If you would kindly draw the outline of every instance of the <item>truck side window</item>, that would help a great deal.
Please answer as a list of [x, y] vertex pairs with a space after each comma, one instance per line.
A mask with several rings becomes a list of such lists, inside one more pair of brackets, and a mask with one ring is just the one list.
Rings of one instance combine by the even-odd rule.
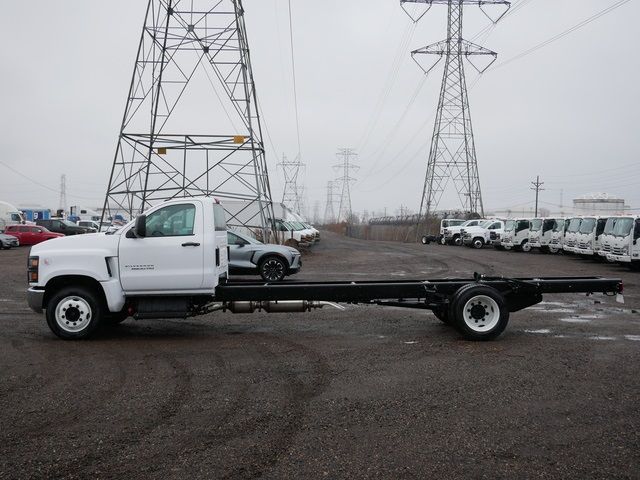
[[213, 205], [214, 217], [214, 223], [215, 231], [226, 231], [227, 229], [226, 221], [226, 217], [224, 209], [221, 205], [217, 204]]
[[636, 239], [636, 240], [640, 238], [640, 219], [636, 219], [634, 233], [634, 239]]
[[179, 204], [165, 207], [154, 212], [147, 216], [146, 221], [147, 235], [152, 237], [173, 236], [188, 236], [193, 235], [196, 208], [193, 204]]

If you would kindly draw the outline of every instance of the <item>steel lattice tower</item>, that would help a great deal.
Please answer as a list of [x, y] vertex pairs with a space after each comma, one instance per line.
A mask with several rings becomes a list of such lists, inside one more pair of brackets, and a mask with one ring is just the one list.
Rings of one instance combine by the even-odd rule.
[[282, 203], [291, 209], [296, 213], [300, 214], [303, 206], [302, 198], [303, 192], [303, 188], [298, 186], [298, 180], [300, 169], [305, 165], [299, 160], [299, 156], [294, 161], [288, 160], [284, 154], [282, 160], [278, 165], [282, 168], [284, 175], [285, 183], [283, 192]]
[[[445, 65], [428, 162], [419, 215], [420, 221], [426, 220], [437, 208], [449, 182], [453, 181], [455, 189], [463, 209], [470, 214], [476, 213], [483, 216], [484, 212], [469, 104], [464, 65], [463, 59], [467, 59], [475, 69], [482, 73], [497, 59], [497, 53], [462, 39], [464, 4], [476, 4], [482, 9], [484, 5], [497, 4], [503, 6], [504, 10], [496, 22], [504, 15], [510, 6], [510, 2], [499, 0], [400, 0], [403, 7], [406, 2], [420, 4], [428, 10], [433, 4], [448, 4], [448, 22], [447, 39], [412, 52], [412, 56], [423, 54], [438, 55], [438, 60], [424, 73], [429, 73], [444, 56]], [[491, 57], [488, 64], [481, 68], [471, 61], [471, 56], [484, 55]]]
[[334, 205], [335, 203], [334, 197], [334, 193], [336, 186], [336, 181], [329, 181], [327, 184], [327, 197], [325, 209], [324, 220], [324, 224], [331, 224], [336, 221]]
[[357, 172], [360, 167], [352, 163], [351, 159], [357, 155], [352, 148], [340, 148], [337, 156], [342, 158], [342, 162], [334, 166], [334, 170], [343, 172], [337, 180], [341, 193], [337, 217], [336, 220], [339, 223], [343, 221], [349, 222], [352, 215], [351, 192], [351, 185], [356, 179], [350, 176], [351, 171]]
[[257, 101], [241, 0], [149, 0], [104, 207], [103, 218], [119, 213], [135, 216], [150, 206], [169, 199], [202, 195], [220, 198], [227, 211], [229, 225], [253, 228], [266, 236], [271, 229], [274, 215]]

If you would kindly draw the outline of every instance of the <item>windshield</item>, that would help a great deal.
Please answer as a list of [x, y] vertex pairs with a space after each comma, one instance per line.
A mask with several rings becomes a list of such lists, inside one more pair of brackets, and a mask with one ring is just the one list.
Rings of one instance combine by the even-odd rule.
[[633, 228], [634, 224], [634, 220], [631, 218], [618, 218], [615, 224], [613, 231], [613, 235], [617, 236], [622, 237], [628, 236], [631, 232]]
[[457, 220], [453, 219], [455, 220], [443, 220], [442, 225], [443, 227], [456, 226], [462, 225], [462, 224], [466, 222], [463, 220]]
[[580, 218], [572, 218], [569, 223], [567, 230], [568, 233], [574, 233], [578, 232], [582, 219]]
[[78, 226], [74, 223], [67, 220], [60, 220], [62, 224], [66, 225], [67, 226], [76, 227]]
[[596, 219], [594, 218], [584, 218], [580, 224], [579, 233], [585, 233], [583, 234], [592, 233], [596, 224]]
[[608, 235], [612, 234], [617, 220], [619, 219], [615, 217], [610, 217], [612, 218], [607, 219], [604, 230], [603, 234]]
[[505, 227], [505, 231], [513, 231], [515, 228], [515, 224], [516, 224], [515, 220], [507, 220]]
[[555, 223], [553, 228], [553, 232], [560, 232], [563, 230], [565, 222], [561, 219], [559, 220], [558, 219], [554, 220]]
[[541, 219], [535, 219], [531, 221], [531, 225], [530, 230], [533, 231], [538, 231], [541, 229], [543, 222], [543, 220]]

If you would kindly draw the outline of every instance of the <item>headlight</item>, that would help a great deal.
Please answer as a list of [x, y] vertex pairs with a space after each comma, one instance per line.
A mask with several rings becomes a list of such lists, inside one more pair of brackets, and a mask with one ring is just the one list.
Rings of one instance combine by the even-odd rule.
[[629, 253], [629, 248], [630, 247], [626, 246], [622, 248], [622, 255], [628, 255]]
[[446, 235], [450, 233], [450, 230], [448, 229], [444, 229], [444, 234]]

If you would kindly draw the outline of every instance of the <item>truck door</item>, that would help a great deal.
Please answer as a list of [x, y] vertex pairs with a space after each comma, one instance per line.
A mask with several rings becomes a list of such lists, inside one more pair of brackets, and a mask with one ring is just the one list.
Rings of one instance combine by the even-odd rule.
[[173, 204], [154, 211], [147, 216], [146, 221], [147, 236], [143, 238], [127, 238], [126, 231], [122, 233], [119, 248], [119, 261], [121, 285], [125, 292], [136, 292], [198, 290], [202, 288], [204, 271], [203, 256], [204, 249], [203, 218], [202, 205], [198, 202], [193, 203]]

